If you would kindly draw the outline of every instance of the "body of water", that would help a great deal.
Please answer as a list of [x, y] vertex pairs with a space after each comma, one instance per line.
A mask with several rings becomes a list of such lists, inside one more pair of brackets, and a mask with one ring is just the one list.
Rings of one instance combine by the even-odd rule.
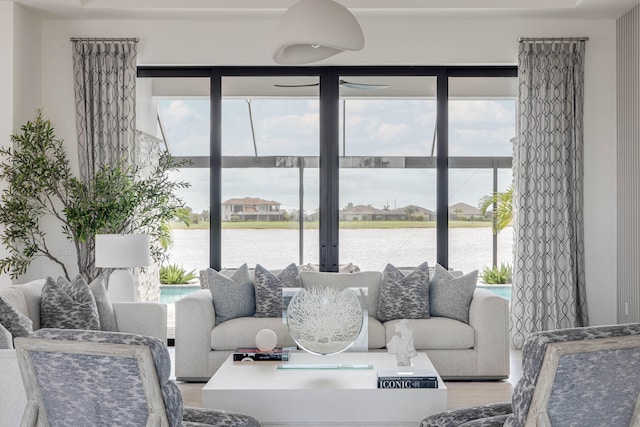
[[[425, 261], [432, 265], [436, 263], [436, 230], [431, 228], [416, 229], [340, 229], [340, 263], [354, 263], [362, 270], [382, 270], [388, 262], [398, 266], [416, 266]], [[291, 263], [299, 264], [299, 234], [297, 229], [286, 230], [280, 229], [227, 229], [222, 231], [222, 267], [235, 268], [246, 262], [251, 268], [258, 264], [270, 269], [280, 269]], [[449, 230], [449, 266], [457, 270], [470, 271], [492, 264], [492, 230], [487, 228], [453, 228]], [[175, 229], [174, 234], [174, 246], [170, 252], [170, 261], [180, 264], [188, 270], [199, 270], [209, 265], [209, 230]], [[304, 263], [319, 263], [318, 229], [304, 231]], [[498, 238], [498, 262], [512, 263], [512, 227], [500, 231]]]

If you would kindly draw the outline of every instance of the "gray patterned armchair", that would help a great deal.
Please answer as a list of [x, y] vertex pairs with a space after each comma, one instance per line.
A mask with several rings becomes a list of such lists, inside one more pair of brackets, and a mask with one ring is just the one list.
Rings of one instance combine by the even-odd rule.
[[125, 333], [96, 331], [52, 329], [40, 329], [27, 338], [15, 338], [15, 345], [28, 401], [22, 420], [22, 426], [50, 425], [55, 426], [188, 426], [257, 427], [261, 424], [252, 417], [217, 410], [184, 408], [181, 394], [175, 383], [169, 380], [171, 365], [169, 354], [163, 342], [155, 338]]
[[451, 427], [455, 426], [476, 427], [503, 426], [507, 427], [524, 426], [640, 426], [640, 324], [625, 324], [621, 325], [578, 328], [533, 333], [527, 340], [523, 348], [523, 376], [514, 389], [511, 403], [492, 404], [450, 411], [425, 418], [420, 427]]

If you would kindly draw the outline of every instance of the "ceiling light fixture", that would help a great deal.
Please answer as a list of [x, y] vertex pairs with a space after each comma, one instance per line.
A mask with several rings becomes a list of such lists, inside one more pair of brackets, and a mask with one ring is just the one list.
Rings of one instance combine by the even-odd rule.
[[364, 46], [364, 36], [358, 21], [348, 9], [333, 0], [301, 0], [286, 11], [276, 26], [272, 38], [273, 58], [276, 63], [292, 65], [316, 62], [346, 50], [353, 51], [361, 50]]

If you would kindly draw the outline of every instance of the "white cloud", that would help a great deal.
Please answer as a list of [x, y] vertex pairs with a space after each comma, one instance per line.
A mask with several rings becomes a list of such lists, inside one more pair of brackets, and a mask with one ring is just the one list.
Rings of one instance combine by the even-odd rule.
[[178, 126], [190, 120], [202, 120], [202, 116], [182, 100], [172, 100], [166, 107], [161, 109], [161, 116], [165, 126], [167, 127], [172, 126]]
[[378, 128], [376, 133], [376, 137], [382, 139], [386, 141], [390, 141], [407, 134], [410, 131], [410, 127], [408, 125], [404, 124], [382, 123]]
[[449, 102], [449, 118], [451, 126], [470, 125], [480, 124], [484, 126], [488, 123], [495, 124], [511, 124], [515, 123], [515, 109], [508, 108], [514, 105], [514, 101], [506, 101], [500, 102], [488, 100], [453, 100]]

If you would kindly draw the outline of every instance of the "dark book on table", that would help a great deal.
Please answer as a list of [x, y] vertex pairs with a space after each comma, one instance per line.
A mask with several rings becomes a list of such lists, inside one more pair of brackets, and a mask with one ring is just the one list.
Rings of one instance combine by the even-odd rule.
[[415, 370], [410, 373], [399, 373], [396, 371], [379, 371], [377, 375], [377, 387], [380, 388], [399, 389], [404, 388], [438, 388], [438, 378], [434, 371], [426, 370]]
[[233, 354], [233, 361], [289, 361], [290, 349], [288, 348], [277, 347], [269, 351], [261, 351], [260, 349], [251, 347], [247, 347], [243, 348], [238, 348]]

